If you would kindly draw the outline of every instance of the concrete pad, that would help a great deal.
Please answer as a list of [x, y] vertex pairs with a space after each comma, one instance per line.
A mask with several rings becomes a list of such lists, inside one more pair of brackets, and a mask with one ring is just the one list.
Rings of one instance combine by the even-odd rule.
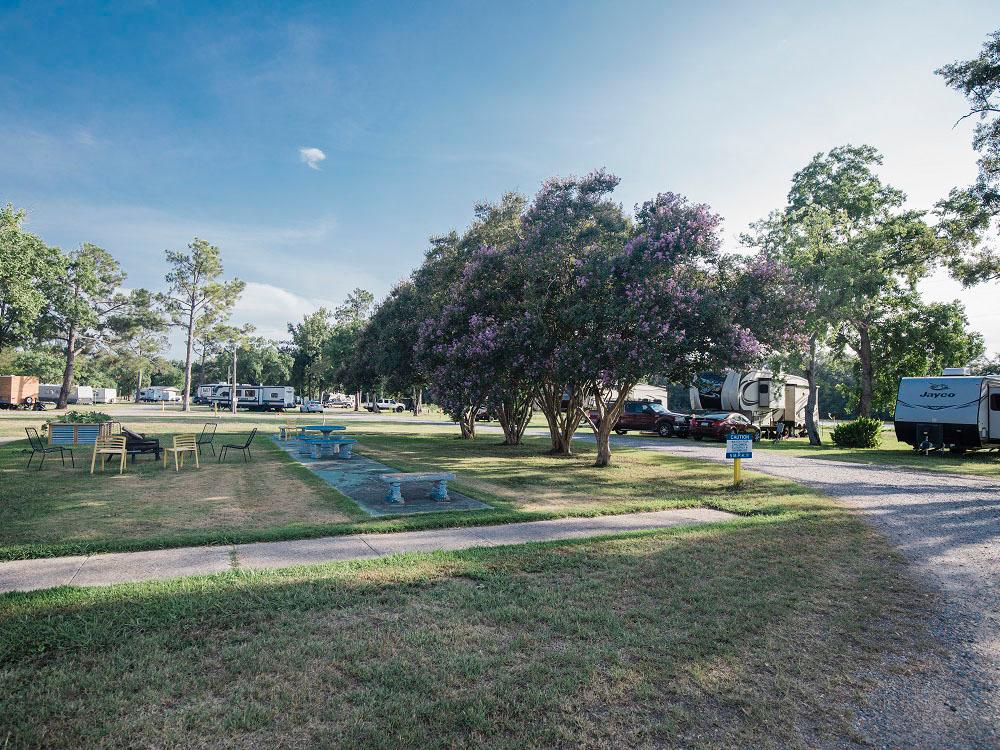
[[99, 554], [88, 558], [70, 583], [81, 586], [108, 585], [117, 583], [167, 579], [176, 577], [216, 573], [231, 570], [230, 546], [214, 546], [210, 547], [196, 547], [128, 553]]
[[435, 530], [381, 534], [365, 534], [357, 536], [373, 548], [378, 554], [383, 555], [411, 552], [449, 551], [488, 546], [492, 544], [483, 534], [481, 526], [469, 528], [452, 528]]
[[87, 556], [73, 556], [60, 558], [23, 560], [0, 563], [0, 592], [25, 591], [55, 587], [69, 584], [74, 576], [86, 560]]
[[258, 543], [236, 545], [234, 549], [239, 567], [251, 569], [277, 568], [337, 561], [374, 558], [380, 555], [356, 536], [345, 536], [280, 542]]

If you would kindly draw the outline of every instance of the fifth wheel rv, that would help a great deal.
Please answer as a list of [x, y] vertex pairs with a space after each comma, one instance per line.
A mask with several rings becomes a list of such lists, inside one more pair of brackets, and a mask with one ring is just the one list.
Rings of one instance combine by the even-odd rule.
[[902, 377], [899, 387], [894, 416], [895, 433], [899, 441], [904, 442], [923, 452], [948, 448], [955, 452], [985, 448], [1000, 449], [1000, 375], [970, 376], [967, 369], [951, 368], [938, 377]]
[[[690, 389], [691, 408], [695, 410], [702, 409], [739, 412], [761, 426], [765, 434], [772, 434], [777, 425], [782, 424], [787, 435], [796, 432], [804, 435], [806, 408], [808, 397], [808, 382], [802, 377], [763, 370], [753, 370], [746, 372], [728, 371], [724, 374], [702, 373]], [[814, 415], [818, 422], [818, 403]]]

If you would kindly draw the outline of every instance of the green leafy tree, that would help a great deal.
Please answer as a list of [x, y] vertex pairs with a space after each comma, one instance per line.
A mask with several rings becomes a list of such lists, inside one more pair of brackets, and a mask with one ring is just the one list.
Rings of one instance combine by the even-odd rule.
[[112, 332], [121, 316], [129, 314], [137, 300], [135, 292], [130, 296], [119, 289], [126, 276], [116, 260], [104, 250], [91, 244], [86, 244], [66, 256], [65, 272], [49, 284], [49, 304], [44, 317], [43, 328], [49, 338], [59, 341], [65, 353], [65, 362], [57, 408], [65, 408], [74, 378], [74, 369], [78, 355], [88, 350], [96, 350]]
[[[127, 385], [134, 394], [135, 401], [139, 402], [144, 372], [148, 373], [154, 359], [162, 354], [166, 346], [167, 319], [156, 303], [156, 296], [143, 288], [132, 293], [128, 315], [117, 316], [110, 321], [110, 337], [109, 346], [115, 361], [115, 368], [119, 373], [118, 384]], [[135, 373], [134, 382], [131, 376], [125, 373]]]
[[17, 352], [12, 359], [12, 367], [15, 372], [25, 375], [34, 376], [44, 383], [52, 383], [61, 378], [65, 365], [65, 354], [54, 347], [44, 346], [39, 346]]
[[326, 356], [328, 344], [333, 333], [333, 324], [329, 310], [321, 308], [313, 313], [304, 316], [300, 324], [287, 324], [293, 350], [292, 380], [302, 393], [305, 398], [319, 394], [325, 384], [332, 381], [333, 375], [330, 362]]
[[1000, 30], [989, 35], [979, 55], [973, 59], [953, 62], [936, 71], [949, 86], [964, 96], [969, 104], [969, 112], [960, 119], [975, 118], [973, 146], [978, 155], [979, 176], [974, 185], [952, 190], [947, 198], [937, 203], [936, 212], [939, 217], [939, 228], [952, 244], [951, 268], [956, 277], [967, 285], [1000, 280], [1000, 253], [997, 249], [997, 218], [1000, 213]]
[[63, 259], [57, 249], [46, 246], [38, 237], [21, 228], [25, 213], [11, 205], [0, 206], [0, 351], [22, 344], [31, 338], [46, 305], [46, 289], [61, 272]]
[[159, 298], [170, 316], [172, 324], [184, 330], [186, 342], [183, 394], [183, 411], [189, 411], [194, 349], [200, 326], [202, 331], [210, 330], [215, 324], [226, 319], [245, 287], [245, 283], [237, 279], [225, 282], [219, 280], [223, 273], [220, 249], [201, 239], [195, 238], [186, 252], [166, 251], [166, 259], [170, 269], [166, 276], [168, 291]]
[[807, 377], [810, 383], [810, 403], [806, 414], [811, 442], [819, 444], [819, 435], [811, 418], [817, 395], [816, 369], [822, 344], [835, 336], [847, 344], [859, 359], [859, 409], [861, 416], [871, 416], [876, 376], [872, 337], [876, 325], [890, 316], [915, 290], [917, 283], [947, 256], [948, 248], [925, 221], [923, 212], [903, 209], [906, 197], [902, 191], [883, 183], [874, 171], [882, 162], [881, 154], [873, 147], [847, 145], [816, 156], [793, 177], [786, 207], [755, 225], [743, 241], [789, 268], [797, 283], [813, 304], [812, 312], [803, 317], [803, 330], [808, 334]]

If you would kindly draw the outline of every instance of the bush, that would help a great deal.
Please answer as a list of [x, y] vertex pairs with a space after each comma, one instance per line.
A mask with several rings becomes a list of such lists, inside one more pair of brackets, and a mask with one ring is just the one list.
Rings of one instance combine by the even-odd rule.
[[108, 422], [113, 420], [112, 416], [106, 413], [100, 412], [81, 412], [75, 411], [69, 411], [54, 421], [62, 423], [79, 423], [83, 424]]
[[878, 448], [881, 444], [882, 421], [877, 419], [868, 417], [862, 417], [852, 422], [840, 424], [833, 430], [831, 437], [836, 446], [844, 448]]

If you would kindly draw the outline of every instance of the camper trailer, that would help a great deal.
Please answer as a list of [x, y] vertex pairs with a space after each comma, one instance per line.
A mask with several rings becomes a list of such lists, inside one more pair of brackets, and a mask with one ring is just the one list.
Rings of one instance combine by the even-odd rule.
[[894, 427], [898, 440], [926, 453], [947, 448], [955, 452], [986, 448], [1000, 449], [1000, 375], [972, 376], [966, 368], [949, 368], [940, 377], [909, 377], [901, 379], [894, 415]]
[[169, 403], [181, 401], [180, 391], [176, 387], [168, 386], [151, 386], [140, 390], [140, 400], [144, 402], [163, 403]]
[[199, 385], [193, 398], [193, 402], [196, 403], [206, 404], [211, 403], [212, 397], [216, 390], [219, 388], [228, 386], [229, 383], [219, 383], [205, 384]]
[[[272, 386], [264, 385], [258, 386], [241, 384], [236, 386], [237, 408], [244, 408], [254, 411], [281, 411], [295, 406], [295, 397], [294, 388], [287, 386]], [[210, 399], [210, 403], [217, 403], [220, 408], [231, 408], [232, 404], [231, 399], [232, 385], [223, 385], [215, 389]]]
[[110, 404], [115, 402], [117, 398], [117, 393], [115, 388], [93, 388], [94, 399], [94, 403]]
[[[80, 385], [71, 387], [67, 399], [67, 404], [94, 404], [94, 389], [90, 386]], [[39, 384], [39, 400], [46, 402], [57, 403], [62, 388], [61, 384]]]
[[[804, 432], [806, 409], [808, 398], [808, 381], [802, 377], [763, 370], [753, 370], [748, 372], [702, 373], [690, 390], [691, 409], [698, 410], [734, 411], [743, 414], [762, 427], [766, 432], [781, 423], [788, 433]], [[817, 404], [814, 416], [817, 421], [819, 412]]]

